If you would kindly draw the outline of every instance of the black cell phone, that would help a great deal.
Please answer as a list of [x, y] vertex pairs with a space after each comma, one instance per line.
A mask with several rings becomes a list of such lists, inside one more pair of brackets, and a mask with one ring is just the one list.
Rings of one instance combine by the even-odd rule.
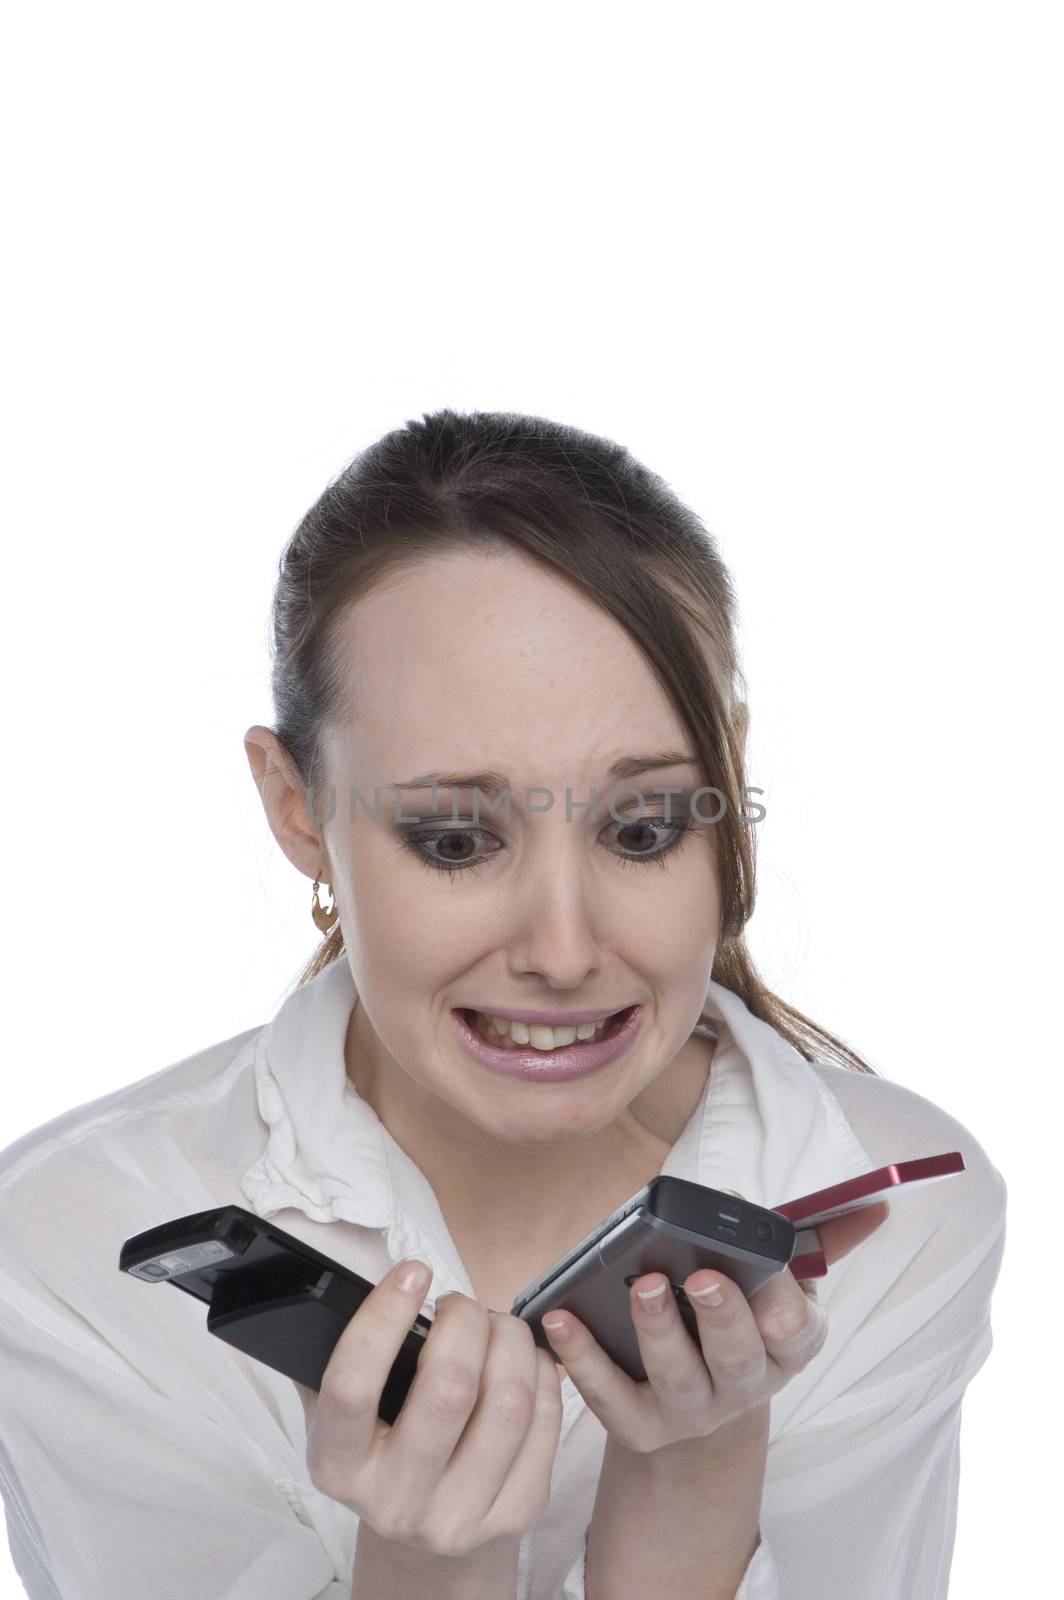
[[[207, 1304], [207, 1332], [315, 1391], [344, 1328], [375, 1285], [271, 1223], [234, 1204], [173, 1220], [128, 1238], [121, 1247], [119, 1269], [148, 1283], [169, 1283]], [[657, 1176], [519, 1295], [512, 1312], [530, 1324], [536, 1344], [555, 1355], [539, 1323], [545, 1311], [564, 1304], [584, 1321], [613, 1360], [638, 1382], [646, 1379], [628, 1309], [629, 1286], [635, 1277], [660, 1269], [669, 1275], [685, 1323], [697, 1341], [695, 1314], [678, 1283], [697, 1268], [717, 1266], [749, 1295], [789, 1263], [796, 1236], [795, 1225], [780, 1214], [686, 1180]], [[394, 1422], [410, 1387], [431, 1321], [419, 1313], [390, 1371], [377, 1412], [384, 1421]]]
[[[554, 1308], [572, 1309], [612, 1360], [638, 1382], [646, 1379], [628, 1306], [630, 1285], [637, 1277], [660, 1270], [669, 1278], [682, 1320], [697, 1343], [697, 1318], [681, 1286], [685, 1279], [700, 1268], [717, 1268], [749, 1297], [785, 1267], [799, 1278], [822, 1276], [827, 1269], [816, 1225], [881, 1198], [964, 1172], [964, 1157], [956, 1151], [891, 1165], [791, 1201], [776, 1211], [687, 1180], [657, 1175], [518, 1294], [511, 1311], [530, 1325], [536, 1344], [554, 1354], [540, 1322]], [[243, 1207], [231, 1205], [175, 1219], [127, 1239], [121, 1247], [119, 1269], [149, 1283], [167, 1282], [208, 1304], [207, 1331], [300, 1384], [318, 1391], [325, 1368], [346, 1325], [375, 1285]], [[432, 1321], [418, 1313], [391, 1368], [377, 1409], [381, 1419], [393, 1424], [408, 1393]]]
[[629, 1309], [631, 1283], [643, 1275], [661, 1271], [669, 1278], [680, 1316], [697, 1344], [699, 1340], [696, 1313], [682, 1287], [683, 1281], [698, 1269], [715, 1268], [738, 1285], [747, 1299], [790, 1264], [799, 1236], [794, 1222], [779, 1213], [689, 1180], [659, 1174], [518, 1294], [511, 1311], [530, 1324], [536, 1344], [552, 1350], [540, 1320], [553, 1309], [568, 1309], [582, 1321], [612, 1361], [638, 1383], [647, 1379]]
[[[375, 1285], [280, 1228], [235, 1204], [172, 1220], [128, 1238], [121, 1247], [119, 1269], [148, 1283], [168, 1283], [207, 1304], [207, 1332], [299, 1383], [318, 1392], [324, 1371], [343, 1330]], [[391, 1369], [377, 1408], [380, 1419], [393, 1424], [408, 1393], [431, 1321], [418, 1314]]]

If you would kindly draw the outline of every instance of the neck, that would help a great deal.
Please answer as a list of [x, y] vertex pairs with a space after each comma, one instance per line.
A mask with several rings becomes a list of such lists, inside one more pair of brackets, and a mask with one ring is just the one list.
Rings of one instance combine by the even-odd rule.
[[372, 1106], [386, 1130], [428, 1180], [446, 1217], [484, 1221], [505, 1232], [517, 1226], [525, 1243], [535, 1246], [529, 1230], [547, 1243], [572, 1226], [574, 1216], [606, 1214], [659, 1171], [699, 1102], [710, 1073], [716, 1041], [692, 1033], [674, 1058], [610, 1123], [584, 1136], [538, 1141], [527, 1138], [527, 1128], [514, 1128], [512, 1137], [502, 1137], [466, 1117], [455, 1105], [433, 1093], [390, 1057], [370, 1028], [362, 1007], [356, 1004], [349, 1022], [345, 1050], [348, 1077], [359, 1096]]

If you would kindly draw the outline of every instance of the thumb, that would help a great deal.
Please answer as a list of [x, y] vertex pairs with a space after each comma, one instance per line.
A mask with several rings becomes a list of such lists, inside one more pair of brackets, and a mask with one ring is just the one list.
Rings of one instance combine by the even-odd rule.
[[890, 1214], [890, 1204], [885, 1200], [880, 1200], [841, 1216], [818, 1224], [817, 1231], [820, 1237], [825, 1259], [829, 1266], [849, 1253], [880, 1227]]
[[[828, 1266], [845, 1256], [879, 1228], [890, 1214], [889, 1201], [880, 1200], [861, 1207], [843, 1216], [818, 1224], [816, 1230], [820, 1239], [825, 1260]], [[741, 1199], [745, 1198], [738, 1190], [726, 1189], [721, 1191]], [[808, 1280], [803, 1286], [815, 1293], [817, 1280]]]

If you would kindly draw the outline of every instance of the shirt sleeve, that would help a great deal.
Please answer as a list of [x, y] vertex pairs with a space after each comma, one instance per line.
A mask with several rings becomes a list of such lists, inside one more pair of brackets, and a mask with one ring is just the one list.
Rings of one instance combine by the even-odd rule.
[[190, 1595], [218, 1600], [350, 1600], [351, 1582], [340, 1579], [317, 1534], [298, 1519], [284, 1495], [238, 1446], [225, 1427], [156, 1387], [149, 1378], [76, 1352], [10, 1304], [0, 1300], [0, 1359], [4, 1386], [0, 1399], [0, 1481], [12, 1559], [30, 1600], [183, 1600]]
[[[762, 1539], [750, 1560], [739, 1588], [736, 1592], [735, 1600], [781, 1600], [777, 1568], [770, 1548]], [[564, 1580], [558, 1600], [586, 1600], [586, 1560], [587, 1536], [585, 1532], [584, 1543], [574, 1564]]]
[[[817, 1064], [840, 1099], [873, 1167], [960, 1148], [966, 1173], [895, 1197], [887, 1222], [818, 1281], [818, 1298], [829, 1316], [829, 1335], [818, 1356], [775, 1397], [757, 1546], [734, 1600], [816, 1600], [845, 1595], [848, 1600], [946, 1600], [954, 1542], [960, 1471], [960, 1423], [963, 1393], [992, 1350], [991, 1299], [1004, 1251], [1007, 1193], [1004, 1179], [966, 1128], [935, 1105], [896, 1083]], [[565, 1580], [559, 1600], [585, 1600], [585, 1546]]]
[[946, 1112], [898, 1083], [819, 1065], [845, 1106], [852, 1127], [876, 1166], [959, 1148], [965, 1159], [965, 1174], [895, 1195], [887, 1222], [818, 1281], [818, 1298], [829, 1316], [829, 1337], [814, 1361], [776, 1396], [760, 1526], [761, 1540], [736, 1600], [817, 1600], [834, 1593], [850, 1600], [946, 1600], [955, 1537], [960, 1471], [960, 1426], [963, 1393], [992, 1350], [991, 1301], [1005, 1246], [1007, 1190], [1004, 1180], [970, 1132]]
[[[208, 1336], [202, 1307], [182, 1303], [171, 1289], [137, 1285], [118, 1273], [111, 1242], [124, 1236], [100, 1195], [74, 1180], [43, 1201], [39, 1188], [8, 1191], [0, 1264], [0, 1476], [10, 1556], [31, 1600], [189, 1600], [350, 1600], [351, 1579], [311, 1522], [298, 1514], [284, 1488], [293, 1463], [263, 1442], [284, 1432], [261, 1388], [251, 1388], [237, 1363], [255, 1365]], [[54, 1227], [64, 1200], [77, 1192], [92, 1226]]]
[[585, 1580], [587, 1535], [585, 1531], [584, 1541], [576, 1561], [566, 1576], [561, 1589], [559, 1600], [585, 1600]]

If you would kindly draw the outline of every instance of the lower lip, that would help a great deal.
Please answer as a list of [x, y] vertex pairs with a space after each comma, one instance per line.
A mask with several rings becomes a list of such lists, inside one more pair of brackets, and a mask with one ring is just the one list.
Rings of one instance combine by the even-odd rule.
[[540, 1052], [533, 1048], [495, 1048], [473, 1030], [460, 1011], [452, 1010], [461, 1043], [480, 1063], [504, 1075], [540, 1082], [554, 1082], [585, 1077], [611, 1064], [629, 1049], [641, 1025], [642, 1005], [636, 1005], [628, 1014], [617, 1032], [606, 1038], [575, 1043], [552, 1052]]

